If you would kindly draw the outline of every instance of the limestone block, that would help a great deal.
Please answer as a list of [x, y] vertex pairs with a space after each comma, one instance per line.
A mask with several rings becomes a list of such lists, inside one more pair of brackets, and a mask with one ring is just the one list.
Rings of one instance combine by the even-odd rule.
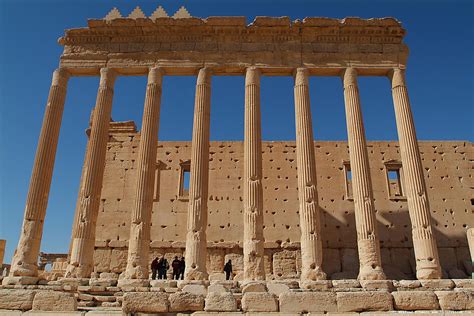
[[20, 316], [22, 315], [22, 311], [18, 310], [0, 310], [0, 316]]
[[6, 289], [0, 289], [0, 309], [10, 310], [28, 310], [32, 308], [33, 301], [36, 291], [28, 290]]
[[458, 288], [473, 289], [474, 289], [474, 279], [453, 279], [453, 283], [454, 282], [456, 287]]
[[192, 293], [186, 292], [177, 292], [169, 295], [170, 308], [170, 312], [198, 311], [202, 311], [204, 308], [204, 300], [205, 296], [201, 295], [197, 295]]
[[435, 293], [438, 298], [440, 306], [442, 310], [474, 310], [474, 293], [471, 291], [435, 291]]
[[361, 286], [359, 281], [357, 280], [352, 280], [349, 279], [345, 280], [332, 280], [332, 284], [334, 288], [341, 289], [360, 288]]
[[168, 312], [169, 307], [168, 294], [160, 292], [139, 292], [141, 293], [133, 292], [129, 292], [124, 294], [123, 298], [122, 307], [122, 311], [126, 313], [136, 313], [140, 312], [145, 313], [159, 313]]
[[394, 308], [397, 310], [408, 310], [406, 311], [414, 310], [435, 310], [439, 309], [438, 300], [434, 292], [430, 291], [396, 291], [391, 293], [394, 299]]
[[267, 286], [268, 292], [277, 296], [278, 296], [283, 293], [289, 292], [290, 291], [290, 287], [287, 284], [279, 282], [272, 281], [268, 281], [270, 282], [267, 282]]
[[274, 253], [273, 258], [273, 275], [278, 278], [297, 278], [297, 273], [296, 256], [297, 252], [289, 250], [282, 250]]
[[429, 289], [436, 290], [448, 290], [454, 288], [454, 283], [452, 280], [448, 279], [429, 279], [425, 280], [420, 280], [422, 287]]
[[126, 249], [113, 249], [111, 252], [110, 266], [110, 270], [113, 272], [120, 273], [124, 271], [126, 267], [128, 254]]
[[317, 312], [333, 312], [337, 311], [336, 293], [332, 292], [288, 292], [282, 293], [279, 297], [279, 306], [280, 312], [294, 312], [298, 313]]
[[226, 292], [230, 292], [230, 290], [223, 285], [218, 283], [214, 283], [216, 284], [212, 284], [207, 288], [208, 292], [222, 293]]
[[369, 290], [376, 290], [378, 289], [391, 290], [393, 289], [393, 285], [392, 281], [388, 280], [360, 280], [360, 283], [363, 288]]
[[214, 273], [210, 273], [209, 276], [209, 280], [212, 281], [222, 281], [226, 280], [226, 278], [225, 273], [221, 272], [217, 273], [216, 272]]
[[117, 280], [118, 278], [118, 274], [116, 273], [106, 272], [102, 272], [101, 274], [100, 272], [99, 278], [102, 279], [106, 279], [110, 280], [113, 279]]
[[224, 259], [225, 253], [223, 249], [219, 249], [209, 248], [208, 250], [208, 254], [207, 269], [208, 273], [222, 273], [224, 265]]
[[308, 281], [300, 282], [300, 288], [314, 290], [327, 290], [331, 288], [332, 286], [332, 282], [329, 280], [318, 280], [314, 281]]
[[94, 270], [97, 272], [109, 272], [110, 270], [110, 265], [111, 255], [112, 249], [107, 249], [99, 248], [94, 250], [93, 258], [94, 266]]
[[387, 292], [376, 291], [366, 291], [362, 292], [337, 292], [337, 306], [339, 312], [350, 312], [373, 311], [386, 311], [393, 310], [393, 305], [392, 298], [391, 294]]
[[394, 280], [393, 283], [394, 287], [395, 287], [400, 290], [407, 289], [413, 289], [421, 287], [421, 282], [418, 280]]
[[250, 292], [266, 292], [267, 290], [265, 283], [266, 282], [249, 282], [242, 285], [242, 293], [244, 294]]
[[237, 302], [232, 293], [227, 292], [225, 293], [217, 293], [211, 292], [206, 296], [205, 303], [205, 311], [210, 312], [230, 312], [237, 311]]
[[100, 279], [95, 278], [91, 278], [89, 282], [89, 285], [92, 286], [103, 286], [107, 287], [116, 286], [118, 281], [117, 279], [112, 279], [98, 278]]
[[57, 291], [39, 291], [35, 296], [33, 301], [32, 310], [51, 311], [73, 311], [77, 310], [77, 301], [75, 297], [70, 293], [61, 292]]
[[197, 284], [187, 284], [182, 288], [182, 292], [185, 292], [190, 293], [195, 295], [199, 295], [206, 296], [208, 291], [205, 285]]
[[248, 292], [243, 295], [242, 302], [242, 310], [246, 312], [278, 312], [278, 302], [275, 296], [272, 294], [264, 292]]

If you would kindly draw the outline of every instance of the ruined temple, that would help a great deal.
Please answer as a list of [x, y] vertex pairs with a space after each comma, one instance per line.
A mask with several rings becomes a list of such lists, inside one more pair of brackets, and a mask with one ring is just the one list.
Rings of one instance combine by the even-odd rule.
[[[474, 283], [468, 277], [472, 273], [473, 217], [472, 143], [465, 141], [418, 141], [405, 79], [408, 49], [403, 41], [405, 30], [395, 18], [308, 18], [292, 21], [287, 17], [257, 17], [248, 25], [246, 17], [194, 17], [183, 7], [170, 18], [161, 6], [148, 18], [138, 7], [126, 18], [115, 8], [105, 18], [89, 20], [87, 27], [66, 30], [59, 42], [64, 48], [59, 67], [54, 72], [28, 193], [20, 239], [8, 274], [0, 290], [0, 309], [67, 310], [97, 306], [120, 309], [126, 313], [191, 312], [285, 312], [289, 313], [441, 310], [474, 310]], [[57, 264], [53, 275], [38, 274], [38, 257], [68, 81], [71, 76], [101, 76], [91, 121], [67, 260]], [[158, 138], [162, 81], [177, 75], [197, 76], [192, 142], [163, 142]], [[296, 141], [263, 142], [261, 135], [260, 80], [261, 76], [293, 76], [296, 131]], [[209, 142], [209, 130], [213, 76], [245, 76], [244, 133], [242, 142]], [[321, 142], [314, 138], [308, 82], [311, 76], [339, 76], [344, 97], [348, 141]], [[393, 96], [398, 141], [366, 141], [358, 84], [358, 76], [387, 77], [387, 92]], [[137, 132], [134, 122], [112, 122], [111, 117], [115, 81], [118, 76], [148, 76], [141, 129]], [[150, 263], [156, 256], [169, 258], [185, 256], [184, 281], [150, 280]], [[230, 258], [234, 265], [232, 280], [225, 280], [222, 267]]]

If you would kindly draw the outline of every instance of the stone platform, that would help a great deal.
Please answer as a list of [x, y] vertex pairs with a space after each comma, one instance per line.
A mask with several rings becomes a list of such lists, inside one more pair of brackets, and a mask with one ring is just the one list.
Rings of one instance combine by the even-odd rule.
[[301, 284], [296, 280], [285, 280], [261, 282], [215, 281], [183, 281], [161, 280], [150, 281], [146, 286], [117, 286], [117, 280], [90, 279], [88, 285], [83, 285], [85, 280], [74, 283], [70, 278], [57, 281], [41, 282], [37, 285], [4, 285], [0, 287], [0, 315], [44, 315], [54, 313], [64, 315], [109, 315], [126, 314], [135, 315], [140, 313], [176, 315], [180, 313], [202, 315], [212, 314], [225, 315], [264, 315], [275, 313], [280, 315], [321, 314], [333, 314], [374, 313], [378, 315], [416, 312], [431, 315], [449, 315], [461, 312], [474, 315], [474, 279], [412, 280], [388, 281], [327, 280]]

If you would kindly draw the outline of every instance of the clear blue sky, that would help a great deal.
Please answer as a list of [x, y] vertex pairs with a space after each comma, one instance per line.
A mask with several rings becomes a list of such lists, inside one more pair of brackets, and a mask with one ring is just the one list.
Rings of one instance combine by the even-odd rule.
[[[246, 15], [250, 23], [255, 16], [289, 16], [293, 19], [315, 16], [336, 17], [357, 16], [365, 18], [393, 16], [400, 20], [408, 31], [405, 41], [410, 48], [407, 79], [419, 140], [474, 140], [473, 105], [473, 1], [422, 1], [418, 0], [337, 1], [259, 0], [233, 1], [190, 0], [186, 1], [50, 1], [0, 0], [0, 234], [0, 239], [7, 239], [6, 262], [10, 262], [14, 249], [17, 245], [32, 166], [53, 70], [57, 67], [62, 48], [56, 42], [66, 28], [85, 27], [87, 18], [103, 18], [114, 5], [126, 16], [139, 4], [147, 16], [160, 4], [171, 15], [182, 5], [186, 6], [192, 15], [196, 17]], [[73, 215], [86, 141], [84, 131], [88, 124], [89, 114], [95, 102], [98, 78], [74, 78], [70, 80], [43, 236], [42, 252], [67, 252]], [[242, 77], [216, 77], [212, 83], [211, 140], [241, 140], [243, 136], [243, 124], [244, 82]], [[272, 77], [262, 79], [262, 132], [265, 140], [295, 140], [292, 77]], [[191, 140], [195, 77], [166, 77], [164, 83], [161, 120], [159, 136], [161, 140]], [[341, 83], [339, 78], [318, 78], [311, 78], [311, 93], [313, 122], [316, 140], [347, 140]], [[360, 90], [368, 140], [397, 140], [392, 102], [388, 80], [384, 78], [360, 78]], [[135, 120], [140, 127], [146, 81], [145, 77], [121, 77], [116, 83], [113, 111], [113, 120]]]

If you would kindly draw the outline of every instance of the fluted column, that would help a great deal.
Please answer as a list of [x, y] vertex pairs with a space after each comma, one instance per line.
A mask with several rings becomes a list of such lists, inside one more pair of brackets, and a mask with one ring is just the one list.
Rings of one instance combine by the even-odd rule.
[[83, 177], [83, 184], [80, 189], [79, 198], [79, 210], [76, 226], [73, 230], [74, 234], [72, 244], [70, 260], [66, 272], [65, 277], [74, 278], [89, 278], [93, 268], [93, 256], [95, 241], [96, 224], [98, 213], [105, 166], [105, 160], [111, 114], [113, 94], [113, 87], [116, 77], [116, 73], [113, 69], [102, 68], [100, 72], [100, 81], [93, 118], [90, 136], [86, 151], [85, 170]]
[[[55, 159], [56, 152], [64, 106], [69, 75], [67, 71], [61, 68], [54, 71], [39, 139], [37, 147], [24, 214], [24, 218], [19, 241], [12, 263], [10, 271], [10, 277], [17, 277], [26, 276], [35, 277], [39, 274], [37, 264], [43, 229], [43, 224], [46, 212]], [[32, 278], [30, 283], [34, 283], [34, 278]]]
[[399, 141], [405, 184], [405, 188], [412, 227], [412, 235], [416, 261], [416, 274], [418, 279], [435, 279], [441, 277], [441, 271], [436, 241], [432, 228], [429, 201], [427, 194], [420, 154], [417, 141], [415, 128], [405, 81], [404, 72], [400, 69], [394, 69], [390, 75], [392, 82], [392, 91]]
[[352, 68], [347, 68], [343, 74], [343, 79], [345, 106], [347, 127], [350, 162], [352, 177], [352, 186], [355, 209], [355, 213], [360, 270], [359, 271], [358, 279], [364, 280], [385, 279], [381, 264], [380, 247], [377, 229], [372, 186], [369, 166], [369, 162], [362, 114], [360, 105], [359, 92], [357, 82], [357, 74], [356, 70]]
[[244, 139], [244, 174], [243, 183], [244, 229], [243, 244], [244, 266], [244, 280], [265, 280], [264, 261], [263, 213], [262, 167], [261, 121], [260, 104], [260, 72], [256, 67], [251, 67], [246, 70], [245, 87], [245, 106]]
[[309, 93], [308, 70], [305, 68], [298, 68], [296, 72], [294, 89], [295, 107], [296, 133], [296, 144], [298, 187], [299, 211], [301, 234], [301, 255], [302, 259], [301, 278], [302, 284], [306, 281], [312, 281], [326, 279], [326, 275], [322, 270], [322, 242], [320, 228], [320, 218], [317, 189], [316, 164], [315, 158], [313, 132]]
[[207, 253], [207, 241], [206, 237], [207, 219], [207, 209], [209, 170], [209, 145], [210, 123], [211, 74], [209, 68], [203, 68], [199, 71], [196, 88], [191, 159], [188, 214], [187, 224], [186, 253], [185, 257], [186, 263], [185, 280], [207, 280], [208, 276], [206, 267]]
[[135, 191], [135, 203], [132, 211], [127, 264], [126, 270], [124, 276], [125, 279], [148, 279], [148, 265], [150, 237], [151, 214], [153, 203], [153, 197], [157, 148], [160, 106], [162, 86], [162, 76], [159, 68], [152, 68], [149, 72], [142, 123], [142, 128], [140, 134], [140, 142], [138, 151], [137, 170], [137, 179]]

